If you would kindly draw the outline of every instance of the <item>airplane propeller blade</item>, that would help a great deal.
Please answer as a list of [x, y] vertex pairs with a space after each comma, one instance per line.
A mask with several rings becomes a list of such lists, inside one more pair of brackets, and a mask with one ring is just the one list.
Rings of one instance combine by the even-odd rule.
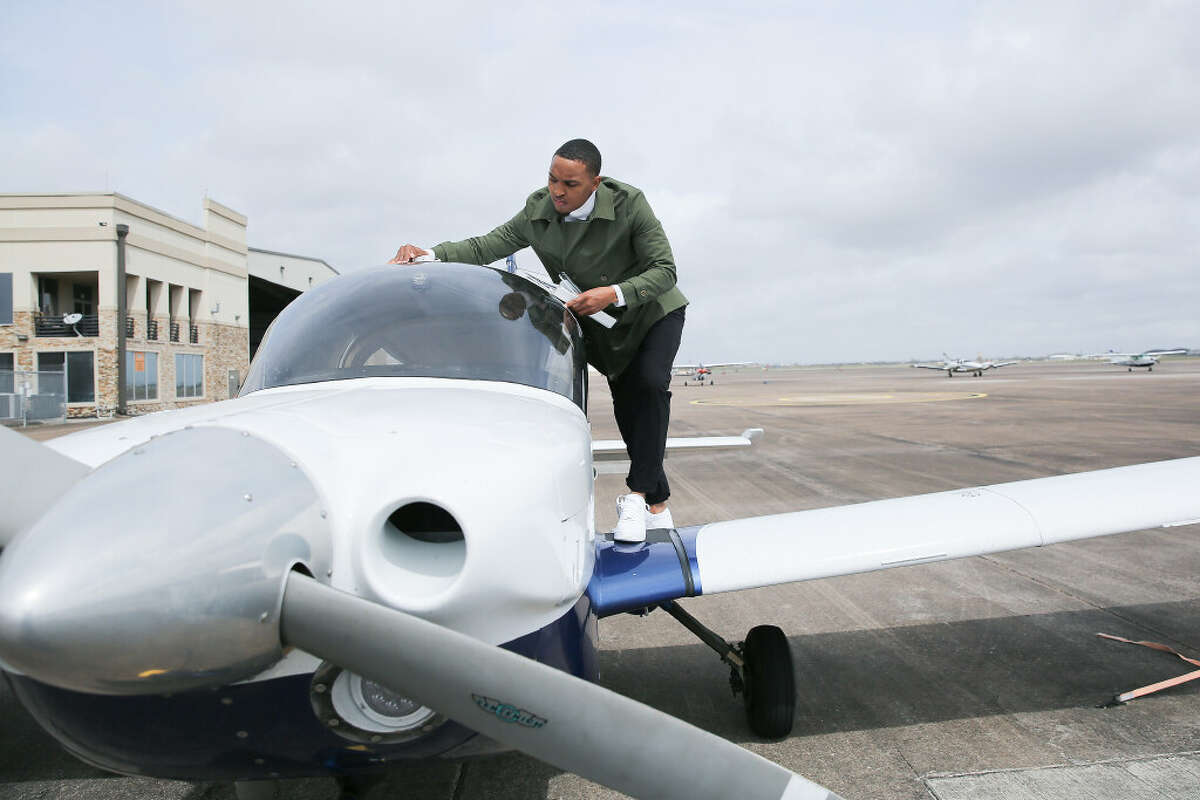
[[6, 546], [16, 534], [42, 516], [66, 490], [90, 472], [89, 467], [25, 436], [0, 426], [0, 508], [5, 509], [0, 516], [0, 547]]
[[433, 623], [328, 587], [295, 571], [287, 579], [280, 622], [283, 641], [401, 692], [485, 735], [546, 762], [637, 797], [723, 800], [730, 797], [799, 800], [838, 800], [838, 795], [737, 745], [648, 706], [571, 675]]

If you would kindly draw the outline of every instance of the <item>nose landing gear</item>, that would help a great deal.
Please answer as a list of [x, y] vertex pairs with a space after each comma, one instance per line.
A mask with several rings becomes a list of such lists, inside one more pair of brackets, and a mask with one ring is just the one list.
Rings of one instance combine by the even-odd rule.
[[731, 644], [686, 612], [674, 601], [666, 601], [659, 606], [721, 656], [722, 660], [730, 666], [730, 684], [734, 694], [742, 693], [750, 729], [758, 736], [769, 739], [783, 738], [791, 732], [794, 723], [795, 689], [794, 670], [788, 640], [778, 626], [763, 625], [752, 628], [743, 642]]

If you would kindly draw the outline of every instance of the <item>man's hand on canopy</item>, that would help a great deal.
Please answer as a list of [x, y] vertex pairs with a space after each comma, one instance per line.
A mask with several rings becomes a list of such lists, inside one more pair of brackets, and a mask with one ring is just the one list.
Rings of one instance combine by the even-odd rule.
[[388, 263], [394, 264], [409, 263], [422, 256], [431, 255], [433, 254], [419, 247], [409, 244], [405, 244], [399, 248], [395, 256]]
[[567, 308], [579, 315], [589, 315], [597, 312], [616, 302], [617, 298], [616, 291], [610, 286], [596, 288], [583, 292], [566, 304]]

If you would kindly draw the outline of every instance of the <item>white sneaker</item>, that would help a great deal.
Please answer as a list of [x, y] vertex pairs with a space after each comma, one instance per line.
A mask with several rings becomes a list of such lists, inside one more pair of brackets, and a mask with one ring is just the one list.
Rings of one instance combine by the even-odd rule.
[[617, 498], [617, 506], [619, 517], [614, 532], [614, 540], [621, 542], [645, 542], [647, 507], [644, 498], [640, 495], [631, 493]]
[[675, 528], [672, 516], [669, 508], [664, 508], [664, 510], [658, 513], [648, 512], [646, 519], [646, 529], [671, 529]]

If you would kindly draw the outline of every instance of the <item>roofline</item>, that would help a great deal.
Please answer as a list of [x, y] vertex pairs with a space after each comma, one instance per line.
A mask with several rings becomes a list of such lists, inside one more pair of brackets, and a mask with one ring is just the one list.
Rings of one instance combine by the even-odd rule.
[[340, 275], [340, 272], [323, 259], [315, 257], [264, 249], [263, 248], [247, 247], [248, 251], [265, 254], [281, 256], [319, 262], [328, 268], [336, 275]]
[[[0, 193], [0, 198], [39, 197], [54, 197], [58, 198], [77, 197], [110, 197], [115, 199], [119, 198], [135, 205], [145, 208], [179, 223], [201, 230], [207, 230], [202, 225], [162, 210], [145, 202], [115, 191], [95, 191], [91, 192], [8, 192]], [[212, 201], [218, 205], [227, 208], [217, 201]], [[227, 209], [235, 213], [239, 213], [231, 209]], [[212, 198], [205, 197], [205, 201]]]

